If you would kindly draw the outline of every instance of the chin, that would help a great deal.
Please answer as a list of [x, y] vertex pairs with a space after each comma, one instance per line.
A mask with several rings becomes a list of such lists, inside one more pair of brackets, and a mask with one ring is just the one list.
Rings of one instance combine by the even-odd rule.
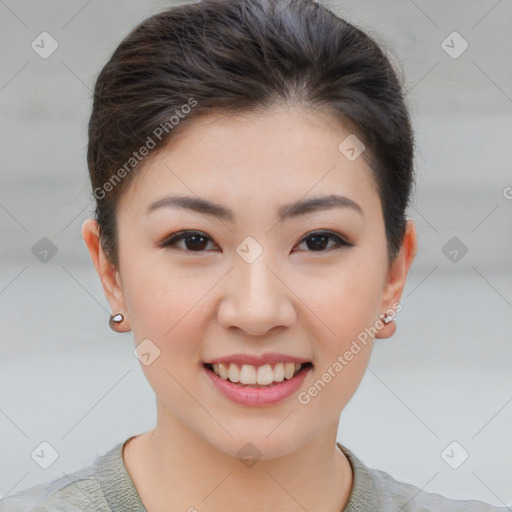
[[273, 429], [244, 429], [243, 432], [237, 435], [228, 428], [233, 437], [228, 439], [224, 436], [221, 442], [211, 442], [212, 446], [219, 451], [229, 456], [238, 458], [243, 464], [245, 460], [248, 467], [255, 461], [282, 457], [291, 453], [300, 447], [305, 441], [293, 437], [285, 430], [279, 433], [275, 431], [268, 435]]

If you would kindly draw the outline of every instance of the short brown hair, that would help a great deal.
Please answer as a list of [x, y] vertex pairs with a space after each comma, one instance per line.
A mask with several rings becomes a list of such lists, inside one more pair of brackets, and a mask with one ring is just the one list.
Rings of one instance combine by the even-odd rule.
[[92, 111], [89, 123], [87, 160], [96, 207], [95, 215], [100, 227], [100, 240], [109, 260], [118, 266], [116, 204], [143, 160], [140, 156], [144, 147], [155, 154], [178, 132], [199, 116], [214, 112], [232, 113], [248, 111], [262, 111], [279, 102], [300, 105], [328, 113], [350, 128], [365, 144], [382, 205], [389, 259], [393, 260], [402, 244], [406, 223], [405, 214], [413, 181], [413, 135], [401, 85], [390, 61], [372, 38], [325, 7], [311, 0], [207, 0], [176, 6], [147, 18], [123, 39], [99, 74], [95, 85]]

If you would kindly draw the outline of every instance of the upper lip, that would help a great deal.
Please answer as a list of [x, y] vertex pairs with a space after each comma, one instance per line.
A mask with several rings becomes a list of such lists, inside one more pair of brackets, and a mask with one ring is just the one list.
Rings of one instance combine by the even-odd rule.
[[220, 363], [227, 364], [232, 363], [240, 365], [248, 364], [246, 365], [261, 366], [267, 364], [272, 364], [292, 362], [301, 364], [311, 362], [308, 360], [297, 356], [293, 356], [285, 354], [273, 353], [266, 353], [261, 355], [239, 354], [234, 354], [215, 358], [204, 362], [206, 364], [211, 364], [211, 365]]

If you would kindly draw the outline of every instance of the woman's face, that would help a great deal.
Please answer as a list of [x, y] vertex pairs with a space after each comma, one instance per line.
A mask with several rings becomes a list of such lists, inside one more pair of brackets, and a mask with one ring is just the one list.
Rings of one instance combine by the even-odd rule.
[[[358, 158], [341, 142], [351, 133], [315, 114], [283, 107], [265, 115], [228, 116], [212, 115], [189, 125], [162, 153], [149, 160], [122, 197], [118, 209], [119, 249], [119, 294], [107, 294], [114, 313], [123, 312], [140, 347], [142, 368], [157, 397], [159, 426], [176, 421], [224, 453], [234, 455], [250, 440], [266, 457], [284, 455], [322, 434], [337, 418], [358, 387], [369, 361], [375, 329], [368, 337], [368, 329], [377, 326], [378, 337], [387, 337], [394, 332], [393, 324], [382, 327], [379, 317], [399, 302], [410, 260], [398, 259], [394, 267], [388, 264], [384, 224], [379, 197], [370, 170], [362, 156]], [[216, 388], [204, 367], [205, 361], [221, 361], [234, 354], [258, 356], [272, 352], [312, 362], [298, 389], [275, 403], [238, 403]], [[155, 201], [178, 196], [211, 202], [230, 214], [222, 216], [164, 204], [150, 208]], [[333, 195], [346, 196], [350, 205], [293, 210], [292, 204]], [[192, 231], [169, 247], [164, 244], [173, 234]]]

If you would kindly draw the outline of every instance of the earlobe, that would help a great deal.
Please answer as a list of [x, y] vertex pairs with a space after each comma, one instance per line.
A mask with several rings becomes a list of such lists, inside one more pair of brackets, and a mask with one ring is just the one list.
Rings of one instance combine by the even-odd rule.
[[82, 237], [88, 249], [95, 268], [100, 278], [105, 295], [109, 303], [114, 315], [122, 313], [126, 319], [126, 308], [123, 291], [118, 273], [118, 269], [109, 261], [101, 245], [99, 238], [99, 225], [95, 219], [89, 218], [82, 225], [81, 229]]

